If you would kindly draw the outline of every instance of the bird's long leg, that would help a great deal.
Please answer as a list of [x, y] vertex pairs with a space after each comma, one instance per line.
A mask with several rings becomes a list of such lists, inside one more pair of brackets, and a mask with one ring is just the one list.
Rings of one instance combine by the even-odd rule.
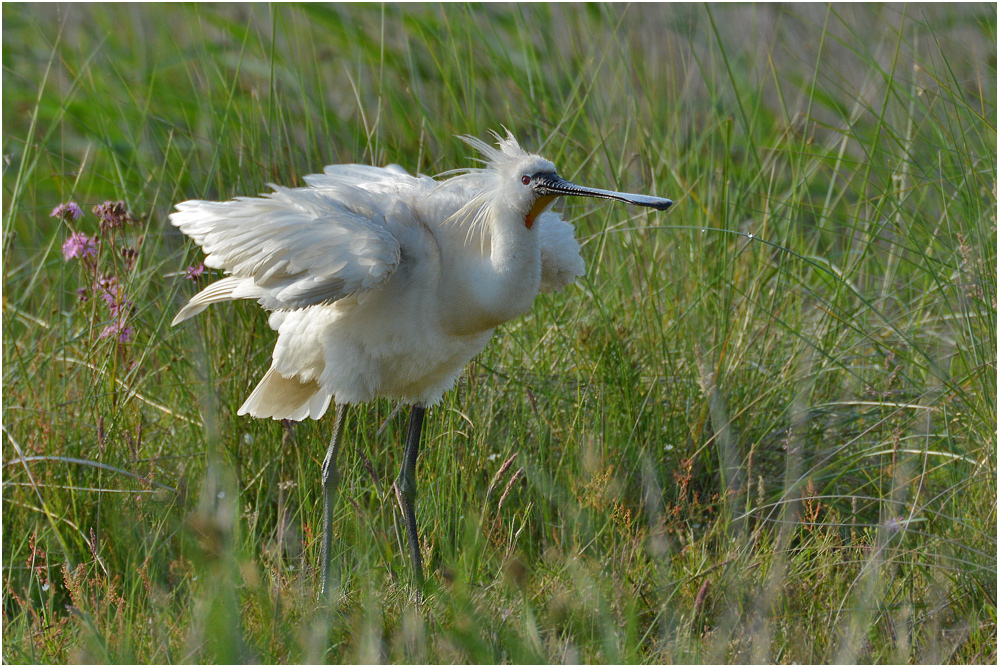
[[422, 588], [424, 580], [423, 576], [419, 542], [417, 535], [415, 515], [416, 486], [415, 469], [425, 408], [420, 405], [412, 405], [403, 461], [395, 486], [397, 497], [403, 513], [414, 572], [418, 588]]
[[322, 465], [323, 514], [323, 528], [321, 548], [322, 584], [321, 595], [325, 597], [331, 594], [333, 588], [330, 579], [331, 557], [333, 504], [339, 487], [340, 475], [337, 466], [337, 462], [347, 409], [347, 404], [337, 404], [333, 434]]

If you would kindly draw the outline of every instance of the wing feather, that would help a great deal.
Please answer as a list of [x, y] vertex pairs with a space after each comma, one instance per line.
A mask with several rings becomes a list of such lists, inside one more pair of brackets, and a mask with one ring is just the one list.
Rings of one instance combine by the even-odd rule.
[[335, 301], [360, 290], [373, 288], [391, 276], [400, 262], [400, 243], [386, 226], [386, 217], [403, 215], [414, 199], [406, 195], [434, 187], [435, 182], [427, 177], [412, 177], [399, 167], [377, 168], [358, 165], [327, 166], [324, 174], [305, 177], [308, 187], [288, 188], [272, 185], [273, 191], [260, 197], [237, 197], [224, 203], [195, 200], [179, 203], [169, 221], [203, 248], [206, 266], [227, 272], [222, 289], [209, 286], [178, 315], [178, 321], [196, 314], [209, 304], [230, 299], [254, 299], [270, 310], [292, 310]]

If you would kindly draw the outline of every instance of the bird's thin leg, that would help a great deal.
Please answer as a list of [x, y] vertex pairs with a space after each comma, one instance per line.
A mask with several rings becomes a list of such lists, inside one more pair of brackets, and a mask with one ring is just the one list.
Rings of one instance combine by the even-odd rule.
[[415, 577], [418, 588], [422, 588], [424, 582], [419, 542], [417, 535], [415, 515], [416, 486], [415, 469], [425, 408], [420, 405], [412, 405], [403, 461], [398, 479], [395, 485], [397, 497], [403, 513]]
[[331, 557], [333, 504], [339, 487], [340, 476], [337, 466], [337, 462], [347, 409], [347, 404], [337, 404], [333, 434], [323, 462], [322, 469], [323, 507], [324, 512], [321, 551], [322, 584], [321, 595], [325, 597], [332, 593], [333, 588], [330, 579]]

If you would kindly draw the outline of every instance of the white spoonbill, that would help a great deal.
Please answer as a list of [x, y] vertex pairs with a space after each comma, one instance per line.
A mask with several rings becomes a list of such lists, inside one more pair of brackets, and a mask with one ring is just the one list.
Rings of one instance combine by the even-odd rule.
[[460, 137], [483, 156], [484, 168], [460, 170], [441, 182], [423, 175], [412, 176], [398, 166], [332, 165], [321, 174], [303, 177], [308, 186], [293, 189], [271, 185], [274, 191], [261, 197], [238, 197], [228, 202], [188, 201], [178, 204], [169, 221], [203, 249], [206, 266], [226, 271], [227, 276], [200, 291], [174, 318], [174, 326], [218, 302], [251, 298], [270, 311], [269, 324], [278, 334], [270, 368], [239, 410], [254, 417], [295, 420], [322, 417], [332, 400], [337, 407], [333, 434], [322, 467], [324, 510], [321, 556], [323, 592], [329, 589], [332, 506], [339, 482], [337, 461], [348, 405], [387, 397], [412, 406], [401, 469], [394, 487], [403, 513], [416, 582], [422, 586], [423, 576], [414, 510], [416, 494], [415, 468], [425, 407], [438, 403], [468, 363], [485, 348], [497, 326], [528, 311], [538, 293], [560, 290], [586, 271], [572, 225], [548, 210], [557, 197], [571, 195], [605, 198], [665, 211], [673, 203], [669, 199], [581, 187], [559, 177], [552, 162], [523, 150], [509, 132], [505, 139], [494, 133], [498, 148], [470, 136]]

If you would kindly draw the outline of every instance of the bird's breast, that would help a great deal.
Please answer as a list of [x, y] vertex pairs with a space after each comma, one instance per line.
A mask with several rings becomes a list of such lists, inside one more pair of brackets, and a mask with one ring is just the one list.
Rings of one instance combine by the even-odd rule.
[[489, 331], [506, 322], [520, 316], [529, 310], [539, 289], [540, 279], [540, 264], [537, 260], [533, 263], [519, 264], [505, 271], [494, 266], [488, 258], [479, 258], [457, 263], [452, 274], [460, 278], [456, 280], [442, 280], [440, 284], [438, 305], [443, 329], [450, 335], [467, 336]]

